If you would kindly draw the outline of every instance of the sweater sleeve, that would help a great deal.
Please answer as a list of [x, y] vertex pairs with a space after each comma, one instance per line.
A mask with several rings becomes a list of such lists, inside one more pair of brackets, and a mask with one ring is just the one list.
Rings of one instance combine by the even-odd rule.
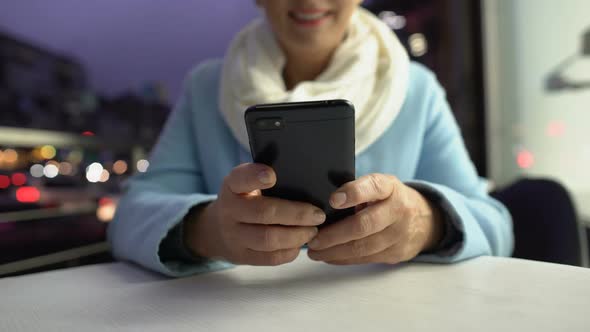
[[183, 219], [191, 208], [216, 199], [216, 195], [207, 193], [198, 155], [197, 146], [194, 142], [197, 136], [193, 132], [190, 104], [190, 91], [185, 91], [170, 116], [149, 159], [150, 165], [148, 171], [134, 176], [125, 186], [123, 195], [119, 203], [115, 217], [108, 230], [108, 237], [113, 253], [116, 258], [130, 261], [172, 277], [177, 277], [230, 267], [228, 263], [217, 261], [189, 261], [181, 259], [162, 260], [159, 251], [163, 240]]
[[428, 88], [431, 94], [428, 103], [428, 111], [422, 149], [415, 180], [406, 183], [425, 195], [442, 210], [447, 224], [446, 231], [451, 233], [444, 236], [455, 240], [440, 251], [418, 256], [417, 261], [449, 263], [483, 255], [510, 256], [513, 249], [512, 217], [502, 204], [489, 196], [487, 192], [487, 182], [479, 177], [465, 147], [459, 128], [447, 102], [444, 91], [432, 76]]

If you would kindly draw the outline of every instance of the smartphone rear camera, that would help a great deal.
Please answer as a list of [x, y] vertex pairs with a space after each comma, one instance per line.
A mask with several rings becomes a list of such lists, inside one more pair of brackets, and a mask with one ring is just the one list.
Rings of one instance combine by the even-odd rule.
[[268, 118], [264, 119], [260, 119], [256, 121], [256, 127], [260, 130], [280, 130], [284, 128], [284, 123], [283, 119], [279, 118]]

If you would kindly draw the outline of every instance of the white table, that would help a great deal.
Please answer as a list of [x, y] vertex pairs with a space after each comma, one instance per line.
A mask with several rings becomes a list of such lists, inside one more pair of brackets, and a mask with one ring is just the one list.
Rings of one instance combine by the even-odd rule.
[[590, 331], [590, 270], [581, 268], [511, 259], [484, 257], [459, 264], [446, 266], [439, 265], [411, 264], [394, 268], [379, 266], [336, 267], [309, 261], [304, 252], [295, 263], [279, 267], [242, 267], [183, 279], [169, 280], [125, 263], [99, 265], [14, 278], [0, 279], [0, 331], [299, 331]]

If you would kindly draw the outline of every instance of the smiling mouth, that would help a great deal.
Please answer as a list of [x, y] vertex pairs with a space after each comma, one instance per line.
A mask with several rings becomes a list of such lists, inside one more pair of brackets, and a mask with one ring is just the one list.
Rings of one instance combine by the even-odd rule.
[[315, 9], [306, 9], [302, 10], [294, 10], [289, 12], [289, 16], [297, 25], [309, 27], [313, 27], [318, 26], [325, 22], [329, 17], [333, 15], [332, 11], [327, 10]]

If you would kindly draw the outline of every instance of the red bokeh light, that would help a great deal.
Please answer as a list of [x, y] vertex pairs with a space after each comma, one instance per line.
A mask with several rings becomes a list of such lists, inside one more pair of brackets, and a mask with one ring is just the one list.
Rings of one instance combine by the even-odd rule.
[[37, 188], [33, 187], [22, 187], [17, 190], [16, 194], [16, 198], [18, 202], [25, 203], [34, 203], [39, 201], [40, 199], [40, 192]]
[[565, 124], [561, 122], [554, 121], [554, 122], [549, 123], [546, 133], [549, 137], [555, 138], [563, 136], [565, 134], [566, 128]]
[[111, 198], [105, 197], [99, 199], [98, 204], [100, 206], [110, 205], [114, 203], [114, 202]]
[[95, 136], [94, 132], [90, 131], [84, 131], [82, 134], [82, 136]]
[[14, 173], [11, 178], [12, 178], [12, 182], [14, 186], [22, 186], [26, 184], [27, 180], [27, 178], [25, 174], [23, 173]]
[[524, 169], [528, 169], [532, 167], [534, 165], [535, 161], [534, 155], [529, 151], [524, 150], [520, 152], [519, 153], [517, 157], [517, 163], [520, 168]]
[[5, 175], [0, 175], [0, 189], [5, 189], [9, 187], [11, 183], [9, 177]]

